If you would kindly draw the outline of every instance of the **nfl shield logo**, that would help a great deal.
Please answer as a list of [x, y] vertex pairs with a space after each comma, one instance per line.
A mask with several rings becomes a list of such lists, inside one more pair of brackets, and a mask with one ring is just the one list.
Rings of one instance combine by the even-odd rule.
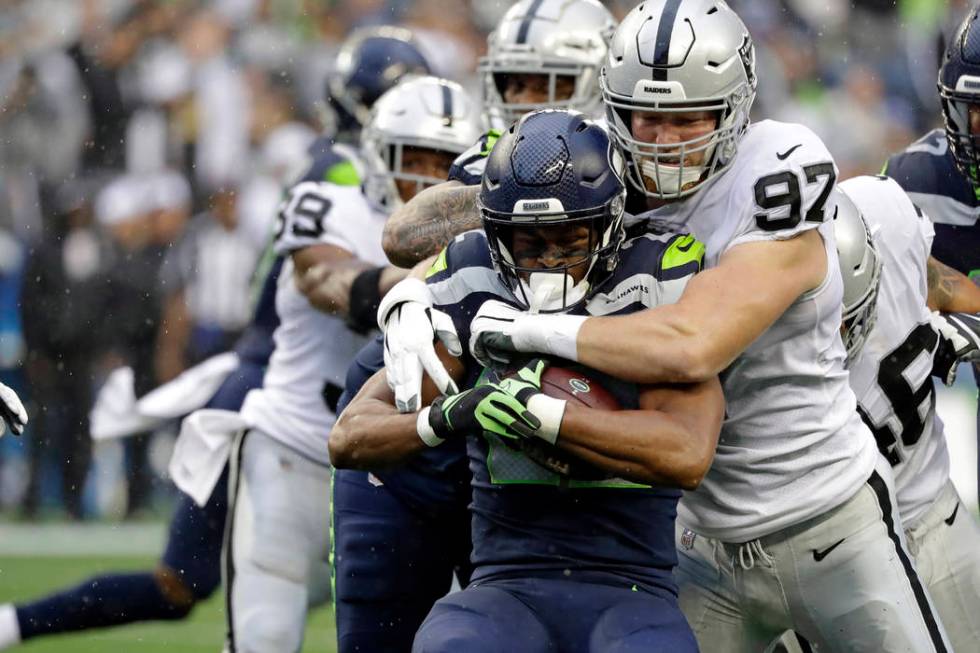
[[696, 533], [689, 529], [685, 528], [682, 533], [680, 540], [681, 547], [685, 550], [692, 550], [696, 537]]

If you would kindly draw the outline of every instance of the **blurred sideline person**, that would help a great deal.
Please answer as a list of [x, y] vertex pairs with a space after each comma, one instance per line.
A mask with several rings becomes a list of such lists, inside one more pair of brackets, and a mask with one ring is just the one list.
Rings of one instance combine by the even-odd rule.
[[[344, 412], [329, 442], [336, 465], [359, 468], [386, 467], [458, 439], [466, 442], [472, 468], [473, 583], [437, 601], [416, 636], [412, 650], [418, 653], [518, 651], [526, 652], [697, 651], [697, 644], [677, 605], [672, 569], [677, 559], [671, 533], [680, 486], [692, 490], [707, 470], [720, 428], [724, 402], [717, 379], [691, 384], [635, 385], [583, 370], [623, 405], [619, 412], [590, 408], [542, 395], [541, 385], [546, 363], [539, 359], [517, 364], [503, 379], [467, 355], [460, 361], [439, 349], [460, 391], [443, 394], [428, 379], [421, 413], [400, 414], [386, 382], [387, 367], [371, 378]], [[486, 228], [465, 234], [448, 245], [426, 276], [433, 297], [432, 314], [452, 320], [464, 336], [474, 309], [491, 296], [523, 310], [579, 314], [618, 314], [673, 301], [699, 269], [703, 247], [690, 236], [671, 233], [645, 234], [625, 242], [623, 162], [604, 130], [578, 112], [548, 110], [529, 113], [503, 134], [487, 161], [480, 201]], [[385, 302], [380, 312], [412, 310]], [[415, 277], [402, 284], [421, 286]], [[545, 464], [563, 455], [562, 463]]]
[[[210, 597], [221, 583], [221, 551], [227, 512], [227, 473], [222, 473], [205, 506], [199, 506], [187, 495], [181, 494], [171, 521], [165, 550], [156, 568], [150, 571], [97, 576], [74, 587], [30, 603], [0, 606], [0, 648], [43, 635], [106, 627], [150, 620], [176, 620], [185, 618], [197, 603]], [[260, 386], [273, 346], [272, 335], [279, 323], [275, 300], [283, 259], [274, 255], [270, 246], [255, 272], [257, 298], [252, 320], [233, 348], [240, 362], [208, 403], [206, 407], [237, 411], [249, 391]], [[297, 183], [326, 181], [335, 184], [360, 184], [360, 175], [357, 166], [348, 158], [351, 148], [333, 148], [328, 139], [309, 155], [314, 160]], [[388, 57], [394, 66], [403, 55], [412, 63], [417, 59], [412, 49], [402, 48], [402, 42], [366, 39], [362, 46], [381, 50], [373, 57]], [[359, 64], [352, 68], [358, 82], [348, 88], [357, 95], [360, 84], [393, 86], [399, 80], [399, 75], [379, 79]]]
[[[483, 304], [472, 325], [471, 350], [479, 359], [507, 358], [513, 350], [565, 357], [619, 378], [643, 383], [697, 381], [723, 371], [727, 413], [714, 464], [697, 491], [686, 494], [680, 503], [677, 524], [681, 605], [705, 651], [758, 651], [790, 626], [822, 648], [859, 651], [949, 650], [948, 640], [905, 547], [889, 465], [879, 456], [873, 437], [859, 417], [844, 367], [845, 353], [839, 333], [842, 291], [832, 224], [836, 167], [824, 144], [806, 127], [767, 121], [748, 124], [756, 84], [753, 41], [739, 18], [722, 1], [658, 0], [635, 7], [616, 31], [600, 79], [612, 134], [626, 152], [634, 200], [645, 198], [649, 211], [636, 217], [654, 229], [687, 229], [706, 244], [705, 271], [693, 279], [677, 303], [622, 317], [522, 315], [496, 302]], [[394, 359], [432, 348], [424, 329], [417, 337], [400, 330], [385, 340], [400, 345]], [[392, 382], [397, 400], [408, 401], [419, 392], [416, 380], [407, 375]]]
[[430, 77], [418, 77], [405, 80], [378, 99], [362, 132], [360, 157], [367, 171], [364, 188], [319, 182], [305, 182], [294, 186], [280, 207], [275, 246], [278, 255], [285, 257], [275, 299], [281, 322], [274, 335], [275, 347], [260, 389], [249, 392], [239, 413], [249, 428], [235, 440], [231, 453], [229, 514], [223, 552], [228, 624], [227, 650], [236, 653], [299, 651], [301, 647], [307, 608], [318, 581], [326, 581], [330, 536], [330, 465], [327, 443], [348, 365], [368, 337], [337, 314], [321, 311], [302, 291], [297, 281], [314, 266], [372, 271], [360, 292], [379, 299], [405, 272], [389, 271], [381, 245], [381, 232], [389, 207], [414, 195], [423, 185], [443, 179], [452, 160], [477, 137], [476, 108], [458, 84]]
[[[937, 79], [945, 129], [935, 129], [887, 161], [881, 172], [895, 179], [934, 223], [935, 230], [928, 275], [930, 288], [935, 287], [948, 297], [954, 297], [962, 292], [959, 287], [966, 282], [955, 271], [967, 276], [980, 286], [980, 124], [980, 45], [980, 5], [969, 11], [945, 50]], [[974, 363], [975, 381], [980, 385], [980, 364]], [[980, 438], [980, 412], [978, 412], [978, 438]]]

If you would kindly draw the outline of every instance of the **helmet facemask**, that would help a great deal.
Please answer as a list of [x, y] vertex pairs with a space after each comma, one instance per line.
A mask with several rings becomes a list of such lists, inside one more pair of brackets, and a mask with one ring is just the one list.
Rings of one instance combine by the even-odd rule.
[[[534, 52], [533, 48], [512, 45], [505, 54], [491, 52], [488, 56], [481, 58], [479, 64], [484, 110], [492, 121], [500, 121], [502, 125], [509, 125], [526, 113], [541, 109], [573, 109], [589, 114], [594, 113], [599, 106], [600, 95], [595, 91], [599, 66], [551, 57], [544, 57]], [[519, 103], [506, 101], [507, 78], [512, 75], [543, 76], [546, 81], [546, 90], [541, 101]], [[560, 87], [568, 84], [563, 78], [571, 81], [573, 86], [571, 94], [559, 94]]]
[[980, 187], [980, 134], [973, 134], [970, 127], [970, 105], [980, 107], [980, 95], [970, 92], [957, 91], [941, 83], [939, 87], [946, 137], [958, 170], [976, 187]]
[[[680, 199], [695, 192], [700, 185], [724, 171], [732, 163], [739, 141], [749, 125], [749, 109], [755, 94], [746, 86], [724, 97], [694, 102], [666, 102], [636, 101], [604, 91], [607, 118], [614, 139], [628, 156], [627, 177], [634, 188], [648, 196], [663, 200]], [[642, 141], [633, 136], [632, 111], [675, 113], [699, 111], [714, 112], [717, 117], [716, 128], [701, 136], [682, 142], [659, 144]], [[692, 164], [688, 162], [702, 153], [700, 164]]]
[[879, 292], [882, 263], [872, 236], [865, 221], [861, 218], [864, 234], [865, 244], [861, 267], [870, 266], [870, 276], [862, 275], [861, 278], [866, 279], [866, 284], [858, 297], [848, 302], [846, 279], [845, 283], [845, 301], [842, 311], [842, 320], [841, 333], [846, 352], [845, 368], [849, 366], [859, 355], [868, 337], [875, 325], [877, 317], [877, 301]]
[[[622, 217], [626, 194], [621, 194], [602, 207], [559, 213], [503, 213], [492, 211], [481, 204], [480, 208], [493, 262], [502, 280], [511, 290], [518, 303], [526, 310], [536, 313], [547, 313], [567, 311], [586, 300], [594, 294], [615, 268], [624, 236]], [[568, 253], [567, 245], [561, 256], [562, 264], [549, 267], [522, 265], [523, 261], [533, 259], [535, 255], [525, 253], [521, 260], [515, 260], [515, 238], [521, 238], [520, 232], [534, 231], [532, 238], [548, 247], [553, 247], [547, 241], [558, 240], [583, 227], [587, 227], [587, 237], [580, 240], [586, 247]]]
[[860, 300], [850, 307], [844, 307], [842, 315], [842, 322], [841, 333], [847, 356], [845, 366], [848, 367], [859, 356], [868, 336], [874, 328], [877, 318], [877, 304], [881, 265], [877, 261], [874, 274], [874, 279], [867, 292]]

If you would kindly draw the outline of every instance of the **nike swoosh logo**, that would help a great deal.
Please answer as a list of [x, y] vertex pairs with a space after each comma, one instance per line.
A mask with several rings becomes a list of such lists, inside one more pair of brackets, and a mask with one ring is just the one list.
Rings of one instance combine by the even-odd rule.
[[813, 550], [813, 557], [816, 562], [822, 561], [827, 555], [841, 544], [847, 538], [843, 538], [823, 551]]
[[803, 145], [801, 144], [797, 144], [788, 150], [784, 153], [777, 153], [776, 157], [780, 160], [784, 160], [797, 149]]
[[944, 520], [947, 525], [952, 526], [954, 522], [959, 508], [959, 504], [957, 504], [952, 513], [948, 518]]
[[687, 246], [681, 246], [679, 243], [676, 247], [677, 250], [685, 253], [689, 251], [693, 245], [695, 240], [691, 239], [686, 245]]

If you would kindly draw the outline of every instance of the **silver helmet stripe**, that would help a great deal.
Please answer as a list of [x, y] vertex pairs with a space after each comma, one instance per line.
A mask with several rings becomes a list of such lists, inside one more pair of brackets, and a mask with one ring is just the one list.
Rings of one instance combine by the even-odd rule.
[[653, 81], [667, 81], [667, 69], [669, 57], [670, 42], [681, 0], [668, 0], [660, 17], [656, 39], [653, 66]]
[[526, 44], [528, 35], [532, 22], [536, 17], [537, 13], [544, 1], [545, 0], [534, 0], [527, 12], [524, 16], [520, 25], [516, 39], [516, 44]]
[[444, 118], [444, 125], [447, 127], [453, 127], [453, 107], [452, 92], [448, 85], [441, 85], [442, 97], [442, 106]]

